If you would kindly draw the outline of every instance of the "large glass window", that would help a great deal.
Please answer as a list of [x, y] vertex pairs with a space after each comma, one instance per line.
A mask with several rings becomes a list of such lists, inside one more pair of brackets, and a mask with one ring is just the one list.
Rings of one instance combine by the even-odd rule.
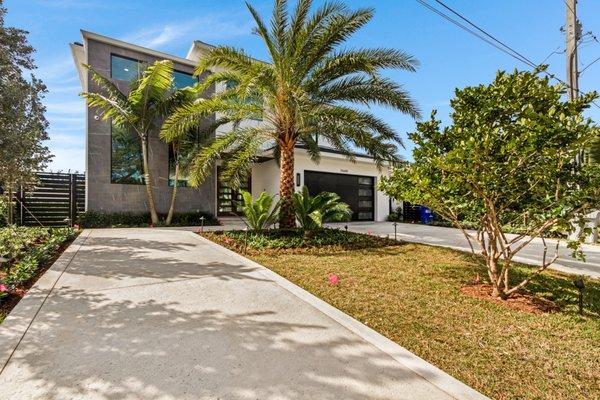
[[141, 143], [138, 135], [123, 127], [117, 126], [113, 124], [111, 131], [111, 182], [123, 184], [143, 184], [143, 164], [141, 148]]
[[198, 81], [193, 75], [186, 73], [178, 71], [174, 71], [173, 74], [174, 86], [178, 89], [195, 85]]
[[111, 77], [118, 80], [131, 81], [139, 77], [143, 70], [143, 64], [139, 61], [115, 55], [111, 55]]

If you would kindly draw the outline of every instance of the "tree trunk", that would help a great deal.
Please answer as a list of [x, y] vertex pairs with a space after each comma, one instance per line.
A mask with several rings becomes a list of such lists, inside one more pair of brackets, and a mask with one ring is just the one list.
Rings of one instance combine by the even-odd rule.
[[158, 215], [156, 209], [153, 193], [150, 170], [149, 168], [148, 151], [148, 138], [143, 136], [141, 140], [142, 144], [142, 151], [143, 161], [144, 177], [149, 210], [150, 212], [152, 224], [157, 225], [159, 221]]
[[179, 173], [179, 163], [178, 158], [176, 153], [174, 154], [175, 158], [175, 171], [174, 186], [173, 188], [171, 202], [167, 217], [165, 222], [166, 226], [171, 224], [174, 213], [176, 201]]
[[280, 229], [294, 229], [296, 226], [296, 222], [293, 202], [294, 184], [294, 151], [295, 147], [293, 143], [280, 146], [280, 176], [279, 193], [281, 201], [281, 205], [279, 219]]

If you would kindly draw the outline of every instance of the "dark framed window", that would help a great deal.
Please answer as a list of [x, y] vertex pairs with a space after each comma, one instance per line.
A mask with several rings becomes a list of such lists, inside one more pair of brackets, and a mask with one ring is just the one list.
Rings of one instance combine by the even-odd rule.
[[128, 184], [143, 184], [143, 162], [140, 139], [138, 135], [123, 127], [112, 124], [111, 129], [111, 183]]
[[144, 69], [144, 65], [141, 61], [126, 57], [111, 54], [111, 78], [119, 80], [127, 81], [131, 81], [139, 77]]
[[191, 74], [183, 72], [177, 71], [173, 71], [173, 81], [175, 89], [180, 89], [193, 86], [199, 81]]
[[243, 213], [243, 198], [241, 191], [243, 190], [251, 192], [251, 177], [249, 176], [247, 181], [242, 183], [241, 187], [238, 189], [231, 188], [221, 177], [222, 171], [221, 167], [217, 167], [217, 215], [239, 215]]

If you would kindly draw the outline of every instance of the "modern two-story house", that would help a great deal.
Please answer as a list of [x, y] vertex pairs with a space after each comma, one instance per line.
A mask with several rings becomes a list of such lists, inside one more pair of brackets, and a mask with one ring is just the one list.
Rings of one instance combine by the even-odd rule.
[[[110, 212], [143, 212], [147, 209], [143, 180], [140, 145], [137, 137], [101, 119], [95, 109], [86, 110], [86, 210]], [[369, 156], [357, 153], [355, 162], [350, 161], [326, 144], [321, 143], [322, 155], [318, 165], [311, 161], [305, 149], [300, 145], [296, 148], [295, 161], [295, 182], [297, 190], [306, 185], [312, 194], [324, 191], [336, 192], [353, 210], [352, 220], [381, 221], [397, 206], [393, 201], [377, 189], [379, 178], [389, 172], [387, 168], [379, 170]], [[194, 41], [186, 57], [179, 57], [82, 30], [82, 42], [71, 43], [71, 49], [83, 91], [99, 90], [83, 66], [87, 64], [126, 91], [130, 81], [138, 75], [144, 66], [157, 60], [171, 60], [174, 64], [174, 84], [178, 87], [191, 86], [203, 77], [195, 78], [192, 73], [196, 64], [213, 46], [199, 41]], [[178, 190], [177, 212], [197, 211], [209, 212], [217, 216], [226, 216], [238, 211], [239, 194], [219, 178], [218, 166], [213, 177], [197, 188], [187, 187], [185, 175], [181, 180]], [[164, 213], [168, 210], [172, 190], [174, 170], [169, 146], [159, 138], [157, 132], [149, 139], [150, 165], [153, 176], [153, 183], [158, 211]], [[252, 168], [251, 177], [245, 186], [255, 196], [264, 191], [274, 194], [278, 193], [279, 169], [273, 155], [266, 150], [264, 156], [259, 158]], [[212, 87], [206, 96], [224, 88]], [[223, 126], [214, 133], [218, 135], [229, 127]], [[252, 120], [244, 123], [257, 124], [262, 122]]]

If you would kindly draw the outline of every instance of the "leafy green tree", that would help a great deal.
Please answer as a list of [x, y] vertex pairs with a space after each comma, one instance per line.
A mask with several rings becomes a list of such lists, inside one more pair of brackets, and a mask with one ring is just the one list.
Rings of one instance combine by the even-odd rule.
[[135, 133], [139, 138], [142, 154], [143, 171], [149, 210], [153, 224], [157, 224], [159, 220], [155, 204], [149, 160], [148, 138], [161, 128], [157, 125], [169, 112], [182, 104], [182, 97], [188, 96], [187, 92], [173, 90], [173, 62], [166, 60], [155, 62], [147, 67], [138, 78], [133, 80], [130, 85], [130, 90], [128, 94], [121, 92], [117, 86], [92, 68], [87, 66], [95, 83], [99, 86], [100, 91], [85, 92], [80, 95], [87, 100], [89, 107], [97, 108], [104, 120], [111, 120], [114, 125], [130, 130]]
[[591, 145], [589, 149], [589, 160], [594, 163], [599, 164], [600, 164], [600, 136], [598, 136]]
[[280, 204], [280, 202], [274, 202], [274, 196], [271, 196], [265, 192], [262, 192], [256, 200], [253, 200], [251, 194], [246, 191], [242, 191], [243, 203], [242, 209], [246, 218], [249, 227], [253, 230], [262, 230], [267, 228], [277, 220]]
[[[409, 136], [416, 146], [413, 152], [414, 162], [394, 170], [391, 176], [382, 182], [381, 189], [391, 196], [428, 207], [460, 228], [471, 244], [478, 245], [485, 260], [494, 296], [505, 299], [523, 287], [558, 258], [558, 244], [550, 255], [544, 237], [551, 233], [569, 232], [573, 220], [581, 221], [586, 212], [600, 206], [600, 168], [589, 164], [577, 165], [574, 161], [580, 149], [586, 147], [598, 132], [598, 128], [581, 114], [596, 96], [595, 92], [570, 103], [560, 100], [565, 90], [561, 85], [552, 86], [547, 78], [540, 78], [536, 72], [515, 72], [510, 74], [499, 72], [492, 84], [459, 89], [451, 103], [453, 109], [451, 125], [442, 129], [433, 112], [430, 120], [417, 124], [417, 130]], [[514, 282], [509, 278], [513, 258], [536, 237], [541, 237], [545, 245], [543, 262], [532, 274], [521, 281]], [[506, 235], [502, 227], [526, 221], [526, 233], [514, 236]], [[477, 222], [479, 227], [474, 235], [463, 229], [462, 220]], [[577, 250], [579, 242], [570, 244]]]
[[301, 227], [308, 232], [321, 228], [325, 222], [337, 222], [346, 221], [350, 219], [352, 212], [348, 204], [344, 203], [336, 193], [328, 192], [322, 192], [315, 196], [311, 196], [307, 187], [305, 185], [300, 192], [294, 193], [293, 198], [294, 203], [295, 215]]
[[32, 74], [26, 77], [26, 72], [35, 69], [32, 57], [34, 50], [27, 42], [26, 31], [19, 29], [5, 26], [4, 19], [6, 12], [0, 0], [0, 185], [5, 190], [9, 206], [7, 212], [8, 223], [13, 223], [13, 213], [12, 200], [14, 190], [19, 186], [29, 186], [36, 182], [36, 172], [44, 169], [52, 157], [48, 149], [43, 142], [49, 138], [47, 132], [48, 123], [44, 115], [45, 109], [41, 101], [47, 90], [44, 84]]
[[[267, 148], [273, 148], [280, 165], [279, 194], [281, 199], [280, 228], [291, 228], [295, 226], [293, 198], [294, 188], [294, 151], [297, 143], [302, 141], [314, 161], [320, 160], [316, 134], [351, 159], [354, 148], [364, 149], [379, 163], [398, 160], [396, 149], [401, 140], [397, 133], [386, 123], [372, 114], [366, 106], [371, 105], [385, 106], [414, 117], [418, 115], [417, 108], [404, 88], [380, 74], [383, 69], [392, 68], [414, 71], [418, 61], [405, 53], [391, 49], [346, 49], [341, 47], [350, 36], [366, 24], [373, 16], [373, 9], [350, 10], [340, 2], [326, 3], [311, 13], [312, 0], [299, 0], [290, 16], [286, 0], [276, 0], [269, 26], [265, 23], [254, 8], [246, 4], [256, 24], [255, 31], [267, 48], [269, 63], [254, 60], [241, 50], [223, 46], [215, 48], [201, 59], [196, 69], [196, 74], [213, 71], [200, 86], [204, 90], [216, 84], [227, 85], [228, 89], [216, 92], [212, 97], [181, 109], [168, 118], [163, 126], [162, 136], [168, 139], [176, 137], [199, 125], [202, 119], [215, 114], [219, 116], [215, 125], [233, 124], [231, 131], [217, 137], [197, 155], [191, 166], [191, 183], [194, 187], [213, 174], [216, 161], [220, 159], [223, 164], [223, 178], [236, 188], [247, 179], [251, 166]], [[262, 119], [262, 123], [244, 124], [240, 121]]]

